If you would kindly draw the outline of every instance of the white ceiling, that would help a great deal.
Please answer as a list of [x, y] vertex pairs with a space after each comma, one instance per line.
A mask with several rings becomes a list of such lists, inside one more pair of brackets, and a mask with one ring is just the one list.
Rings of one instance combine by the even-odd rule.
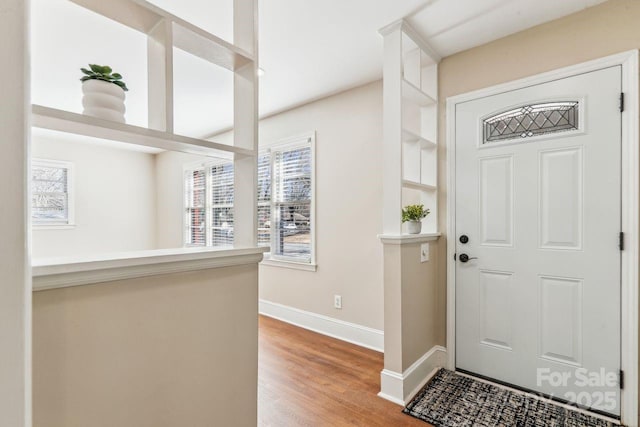
[[[382, 73], [382, 39], [376, 30], [404, 16], [443, 57], [581, 10], [605, 0], [350, 0], [260, 0], [260, 66], [266, 72], [260, 81], [260, 113], [264, 116], [379, 79]], [[146, 97], [146, 42], [144, 36], [99, 17], [66, 0], [32, 0], [33, 102], [81, 113], [81, 98], [78, 68], [89, 62], [109, 64], [123, 74], [131, 90], [127, 95], [127, 122], [145, 126], [147, 118]], [[230, 73], [178, 50], [175, 61], [176, 128], [180, 133], [201, 137], [230, 126], [232, 122], [232, 81]], [[232, 40], [232, 0], [152, 0], [155, 4], [227, 40]]]

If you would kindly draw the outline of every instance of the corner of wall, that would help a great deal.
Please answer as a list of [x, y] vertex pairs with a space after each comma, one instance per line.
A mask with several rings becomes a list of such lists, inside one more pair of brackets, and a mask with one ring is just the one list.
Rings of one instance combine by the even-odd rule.
[[399, 405], [406, 406], [411, 400], [428, 382], [439, 369], [446, 366], [447, 356], [447, 352], [445, 348], [441, 346], [434, 346], [413, 364], [403, 372], [399, 373], [384, 369], [381, 373], [381, 390], [378, 396], [390, 401]]

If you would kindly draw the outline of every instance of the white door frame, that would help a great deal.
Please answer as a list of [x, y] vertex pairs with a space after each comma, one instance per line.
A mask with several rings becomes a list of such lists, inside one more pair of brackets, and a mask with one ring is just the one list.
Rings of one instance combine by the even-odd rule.
[[639, 300], [638, 290], [639, 282], [638, 259], [639, 252], [640, 181], [639, 160], [639, 115], [638, 50], [632, 50], [621, 53], [467, 93], [447, 98], [446, 102], [447, 160], [447, 339], [448, 369], [455, 369], [455, 262], [453, 258], [456, 251], [455, 206], [456, 197], [455, 168], [455, 148], [456, 104], [497, 94], [618, 65], [622, 66], [622, 90], [624, 94], [624, 111], [622, 115], [622, 175], [621, 179], [622, 211], [622, 230], [624, 234], [624, 250], [621, 254], [621, 367], [625, 374], [624, 388], [621, 392], [621, 422], [630, 427], [638, 427], [638, 364]]

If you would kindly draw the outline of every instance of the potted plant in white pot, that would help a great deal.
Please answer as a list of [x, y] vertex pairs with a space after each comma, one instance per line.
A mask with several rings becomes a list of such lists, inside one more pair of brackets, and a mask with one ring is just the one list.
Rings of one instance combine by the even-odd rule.
[[424, 209], [424, 205], [421, 204], [417, 205], [411, 205], [405, 206], [402, 210], [402, 221], [403, 223], [407, 222], [407, 229], [409, 234], [419, 234], [421, 231], [422, 224], [421, 220], [427, 216], [431, 211], [428, 209]]
[[111, 67], [93, 64], [89, 64], [90, 69], [80, 68], [84, 75], [80, 80], [82, 81], [83, 99], [82, 103], [84, 108], [83, 114], [122, 123], [125, 123], [124, 112], [125, 114], [125, 93], [128, 89], [119, 73], [114, 73]]

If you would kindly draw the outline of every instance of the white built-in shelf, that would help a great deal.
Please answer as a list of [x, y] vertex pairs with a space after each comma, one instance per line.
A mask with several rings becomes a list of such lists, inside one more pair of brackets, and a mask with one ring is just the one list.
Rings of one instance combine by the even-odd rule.
[[432, 185], [428, 184], [426, 184], [404, 179], [406, 180], [402, 180], [402, 185], [405, 187], [414, 189], [419, 190], [429, 191], [433, 191], [437, 190], [437, 186]]
[[178, 18], [172, 17], [173, 23], [173, 32], [174, 46], [186, 52], [188, 52], [212, 63], [233, 71], [254, 60], [253, 56], [236, 46], [232, 45], [227, 42], [192, 25]]
[[232, 153], [248, 155], [253, 155], [254, 151], [225, 144], [178, 135], [162, 131], [125, 124], [42, 106], [32, 105], [32, 125], [36, 127], [73, 134], [133, 144], [192, 154], [219, 157], [230, 158]]
[[393, 235], [383, 234], [377, 236], [384, 244], [400, 245], [407, 244], [413, 244], [434, 241], [438, 240], [442, 233], [435, 232], [433, 233], [409, 234]]
[[114, 0], [110, 1], [98, 0], [70, 0], [75, 3], [106, 17], [145, 34], [151, 34], [157, 26], [164, 22], [171, 23], [174, 46], [208, 61], [233, 71], [255, 59], [253, 55], [240, 48], [181, 19], [144, 0]]
[[432, 141], [418, 135], [406, 129], [402, 129], [402, 138], [404, 142], [413, 143], [419, 143], [422, 148], [432, 148], [436, 147], [436, 143]]
[[402, 94], [403, 98], [417, 105], [422, 107], [435, 104], [436, 100], [408, 81], [404, 79], [402, 81]]

